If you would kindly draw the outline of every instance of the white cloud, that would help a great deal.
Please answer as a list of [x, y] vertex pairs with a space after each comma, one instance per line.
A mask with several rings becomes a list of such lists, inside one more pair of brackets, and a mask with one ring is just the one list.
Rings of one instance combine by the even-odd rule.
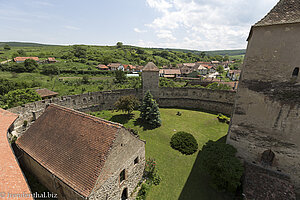
[[161, 39], [173, 40], [177, 40], [176, 39], [173, 35], [171, 31], [167, 30], [161, 30], [157, 31], [157, 37]]
[[73, 26], [67, 25], [63, 27], [70, 30], [80, 30], [80, 28]]
[[[158, 11], [160, 15], [154, 19], [150, 24], [144, 24], [148, 27], [152, 28], [157, 34], [158, 39], [164, 39], [169, 38], [168, 44], [182, 48], [205, 50], [212, 49], [221, 49], [246, 48], [246, 40], [251, 26], [260, 19], [275, 5], [278, 0], [251, 0], [253, 1], [245, 0], [190, 0], [146, 0], [147, 4], [152, 8]], [[169, 43], [171, 40], [175, 41], [179, 43]], [[180, 35], [182, 37], [177, 37], [176, 35]]]
[[172, 7], [172, 4], [165, 0], [146, 0], [148, 5], [152, 8], [154, 8], [158, 10], [159, 11], [163, 12]]
[[138, 28], [134, 28], [134, 31], [138, 33], [143, 33], [148, 32], [146, 30], [142, 30]]

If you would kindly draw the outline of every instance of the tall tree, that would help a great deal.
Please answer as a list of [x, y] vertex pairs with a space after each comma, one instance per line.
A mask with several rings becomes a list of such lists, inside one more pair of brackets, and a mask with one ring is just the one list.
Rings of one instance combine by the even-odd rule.
[[126, 81], [127, 77], [125, 72], [121, 70], [116, 70], [115, 73], [115, 82], [118, 83], [124, 83]]
[[132, 95], [128, 95], [130, 96], [124, 96], [120, 97], [116, 103], [113, 105], [116, 107], [117, 111], [121, 111], [120, 110], [124, 112], [127, 112], [127, 114], [133, 113], [132, 112], [139, 104], [139, 103], [138, 99], [134, 96]]
[[11, 50], [11, 47], [7, 44], [5, 44], [3, 48], [5, 49], [3, 50]]
[[73, 47], [73, 53], [75, 57], [80, 58], [86, 58], [87, 54], [87, 48], [85, 46], [75, 45]]
[[117, 44], [116, 44], [118, 48], [119, 48], [123, 47], [123, 43], [121, 42], [117, 42]]
[[140, 117], [142, 120], [153, 128], [155, 128], [161, 126], [161, 121], [159, 109], [158, 105], [151, 94], [150, 91], [147, 91], [143, 99], [142, 106], [141, 104], [140, 111]]
[[24, 61], [24, 65], [25, 67], [27, 72], [32, 72], [37, 69], [38, 65], [37, 62], [31, 59], [27, 59]]

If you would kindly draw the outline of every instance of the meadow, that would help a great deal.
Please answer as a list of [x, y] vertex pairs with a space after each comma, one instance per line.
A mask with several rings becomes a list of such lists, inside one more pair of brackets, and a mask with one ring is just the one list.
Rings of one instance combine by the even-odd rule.
[[[197, 111], [180, 109], [169, 109], [161, 108], [160, 110], [162, 122], [162, 126], [152, 130], [145, 130], [136, 122], [139, 115], [139, 111], [134, 111], [130, 119], [129, 117], [122, 112], [102, 111], [91, 113], [96, 116], [115, 122], [122, 123], [125, 127], [134, 129], [138, 131], [140, 138], [146, 141], [146, 158], [154, 158], [157, 163], [158, 172], [162, 179], [161, 183], [157, 186], [152, 186], [146, 199], [153, 200], [161, 199], [168, 200], [173, 200], [177, 199], [184, 200], [190, 200], [194, 199], [209, 200], [213, 199], [217, 200], [230, 199], [233, 197], [226, 193], [218, 192], [210, 186], [209, 177], [200, 171], [198, 161], [202, 146], [209, 140], [225, 142], [225, 137], [229, 126], [225, 123], [221, 123], [217, 120], [216, 115], [206, 113]], [[194, 135], [199, 145], [199, 151], [198, 151], [192, 155], [184, 155], [170, 147], [170, 140], [173, 134], [179, 131], [185, 131]], [[176, 115], [178, 112], [182, 112], [181, 116]]]

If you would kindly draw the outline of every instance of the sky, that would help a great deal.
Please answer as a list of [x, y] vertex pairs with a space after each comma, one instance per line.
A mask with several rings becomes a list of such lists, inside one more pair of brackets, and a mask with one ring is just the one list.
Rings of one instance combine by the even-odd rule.
[[251, 26], [262, 18], [274, 7], [278, 0], [0, 0], [0, 41], [4, 42], [11, 41], [34, 42], [48, 44], [61, 44], [65, 45], [74, 44], [101, 45], [114, 45], [119, 41], [127, 45], [132, 45], [146, 47], [175, 48], [201, 50], [245, 49], [247, 44], [246, 40], [250, 30]]

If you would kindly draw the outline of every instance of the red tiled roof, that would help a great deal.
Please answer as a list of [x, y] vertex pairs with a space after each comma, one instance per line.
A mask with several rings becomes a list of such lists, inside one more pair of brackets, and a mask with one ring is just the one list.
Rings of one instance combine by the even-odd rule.
[[[11, 125], [15, 120], [18, 116], [15, 114], [9, 112], [0, 108], [0, 194], [8, 195], [8, 193], [19, 194], [31, 194], [30, 190], [13, 152], [8, 142], [7, 135], [7, 131]], [[29, 197], [19, 198], [20, 199], [32, 200], [33, 198]], [[5, 196], [4, 199], [8, 199], [7, 196]]]
[[180, 69], [163, 69], [163, 73], [167, 75], [181, 75], [181, 73]]
[[107, 65], [109, 67], [116, 68], [120, 66], [122, 64], [120, 63], [111, 63]]
[[206, 65], [202, 65], [205, 67], [208, 69], [214, 68], [213, 67], [213, 66]]
[[183, 66], [192, 67], [196, 66], [195, 65], [195, 63], [183, 63]]
[[119, 124], [111, 122], [70, 109], [53, 104], [52, 103], [30, 128], [19, 138], [16, 143], [20, 148], [53, 174], [83, 196], [88, 197], [94, 187], [106, 160], [108, 154], [114, 142], [118, 132], [123, 126]]
[[39, 61], [39, 58], [37, 57], [18, 57], [14, 58], [14, 60], [15, 62], [20, 61], [25, 61], [27, 59], [31, 59], [37, 61]]
[[48, 61], [55, 61], [57, 60], [53, 57], [50, 57], [49, 56]]
[[36, 91], [42, 98], [46, 97], [50, 97], [58, 95], [58, 93], [56, 92], [54, 92], [45, 88], [41, 89], [36, 89]]
[[97, 67], [96, 65], [96, 68], [101, 69], [108, 69], [110, 68], [105, 65], [101, 64], [100, 63]]
[[206, 62], [205, 62], [200, 61], [196, 63], [200, 64], [211, 64], [211, 62]]

